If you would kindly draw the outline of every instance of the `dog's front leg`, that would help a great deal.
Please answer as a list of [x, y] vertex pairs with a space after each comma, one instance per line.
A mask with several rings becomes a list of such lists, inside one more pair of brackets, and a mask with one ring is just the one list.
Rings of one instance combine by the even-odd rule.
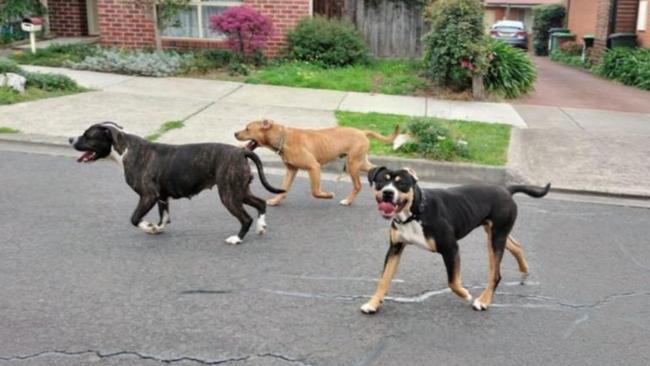
[[160, 233], [158, 226], [141, 219], [153, 208], [157, 201], [157, 197], [153, 196], [141, 196], [137, 206], [131, 218], [131, 222], [134, 226], [138, 227], [144, 231], [149, 234], [156, 234]]
[[455, 241], [452, 245], [443, 246], [447, 249], [441, 251], [448, 276], [448, 286], [456, 295], [471, 303], [472, 297], [468, 290], [462, 286], [461, 273], [461, 260], [458, 245]]
[[313, 164], [308, 170], [312, 192], [312, 194], [315, 198], [326, 199], [330, 199], [334, 198], [334, 193], [322, 192], [321, 189], [321, 184], [320, 180], [321, 172], [320, 164], [316, 162], [314, 166]]
[[267, 204], [271, 206], [275, 206], [281, 203], [286, 197], [293, 183], [298, 171], [298, 169], [294, 167], [286, 166], [286, 171], [282, 186], [282, 189], [286, 192], [277, 195], [273, 198], [268, 200]]
[[387, 252], [384, 264], [384, 268], [376, 290], [370, 301], [369, 301], [361, 307], [361, 311], [366, 314], [372, 314], [377, 312], [390, 286], [392, 280], [397, 270], [401, 256], [404, 247], [404, 243], [393, 243], [391, 239], [391, 243]]

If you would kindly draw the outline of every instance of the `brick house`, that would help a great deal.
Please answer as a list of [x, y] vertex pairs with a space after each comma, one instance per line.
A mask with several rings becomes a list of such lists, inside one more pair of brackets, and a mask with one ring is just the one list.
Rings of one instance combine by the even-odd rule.
[[[153, 47], [155, 43], [155, 23], [141, 0], [42, 0], [48, 7], [50, 32], [58, 36], [72, 37], [77, 36], [99, 36], [99, 44], [121, 46], [134, 48]], [[268, 52], [273, 55], [284, 46], [286, 32], [297, 24], [300, 19], [312, 14], [312, 0], [191, 0], [190, 9], [179, 14], [177, 27], [170, 27], [163, 32], [163, 45], [167, 48], [218, 48], [223, 46], [223, 35], [213, 33], [209, 28], [209, 16], [221, 13], [229, 7], [245, 5], [251, 6], [272, 19], [275, 30], [274, 35], [269, 44]]]
[[639, 45], [646, 48], [650, 48], [650, 8], [648, 0], [568, 0], [568, 28], [577, 35], [580, 41], [584, 35], [590, 34], [596, 36], [592, 59], [597, 61], [607, 46], [608, 37], [614, 33], [636, 33]]
[[502, 20], [515, 20], [522, 21], [530, 33], [533, 23], [533, 7], [538, 5], [555, 4], [565, 4], [567, 0], [484, 0], [485, 10], [485, 23], [486, 27], [489, 27], [496, 22]]

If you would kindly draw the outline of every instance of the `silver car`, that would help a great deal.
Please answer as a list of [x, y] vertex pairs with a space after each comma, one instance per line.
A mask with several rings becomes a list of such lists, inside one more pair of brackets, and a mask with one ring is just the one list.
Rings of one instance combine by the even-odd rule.
[[528, 50], [528, 33], [523, 23], [519, 21], [504, 20], [496, 23], [491, 27], [490, 32], [491, 37], [502, 41], [515, 47], [519, 47]]

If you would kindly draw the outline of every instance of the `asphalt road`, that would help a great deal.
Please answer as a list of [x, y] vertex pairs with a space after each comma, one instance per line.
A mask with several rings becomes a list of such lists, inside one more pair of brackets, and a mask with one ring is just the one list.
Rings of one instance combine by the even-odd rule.
[[[520, 216], [513, 235], [523, 244], [532, 272], [528, 286], [519, 286], [515, 261], [508, 255], [503, 262], [503, 280], [490, 311], [478, 312], [447, 291], [442, 258], [415, 248], [407, 248], [390, 295], [380, 312], [373, 316], [361, 315], [359, 308], [373, 291], [387, 245], [388, 223], [378, 215], [366, 186], [354, 207], [338, 207], [337, 202], [309, 199], [306, 181], [300, 178], [283, 207], [269, 209], [267, 236], [259, 237], [251, 233], [240, 246], [225, 245], [223, 240], [239, 228], [235, 219], [225, 212], [215, 191], [171, 203], [172, 223], [161, 236], [148, 236], [128, 223], [137, 198], [124, 183], [120, 172], [113, 164], [78, 165], [73, 158], [0, 151], [0, 365], [192, 365], [211, 364], [256, 365], [589, 365], [650, 365], [650, 251], [648, 238], [650, 211], [642, 208], [519, 197]], [[487, 274], [485, 239], [480, 229], [462, 241], [463, 279], [475, 297], [483, 289]], [[349, 189], [349, 183], [323, 182], [341, 198]], [[261, 196], [270, 197], [257, 184], [255, 189]], [[281, 177], [271, 175], [271, 181], [279, 184]]]

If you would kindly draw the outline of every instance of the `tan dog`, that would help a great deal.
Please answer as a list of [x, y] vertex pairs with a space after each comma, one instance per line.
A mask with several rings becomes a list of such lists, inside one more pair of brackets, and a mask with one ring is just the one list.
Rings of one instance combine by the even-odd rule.
[[[312, 194], [315, 198], [331, 199], [335, 196], [331, 193], [321, 191], [320, 178], [321, 166], [343, 156], [347, 157], [347, 170], [353, 181], [353, 191], [344, 199], [340, 201], [340, 205], [350, 205], [362, 188], [360, 177], [361, 172], [366, 172], [374, 167], [368, 160], [368, 152], [370, 143], [368, 137], [387, 143], [392, 143], [399, 134], [399, 124], [391, 136], [386, 137], [372, 131], [346, 127], [338, 127], [314, 130], [287, 127], [264, 118], [264, 120], [249, 123], [244, 130], [235, 133], [235, 137], [241, 141], [250, 141], [247, 147], [252, 150], [259, 146], [264, 146], [278, 153], [282, 158], [287, 169], [282, 188], [288, 192], [299, 169], [309, 172]], [[287, 195], [283, 193], [266, 202], [270, 205], [279, 205]]]

